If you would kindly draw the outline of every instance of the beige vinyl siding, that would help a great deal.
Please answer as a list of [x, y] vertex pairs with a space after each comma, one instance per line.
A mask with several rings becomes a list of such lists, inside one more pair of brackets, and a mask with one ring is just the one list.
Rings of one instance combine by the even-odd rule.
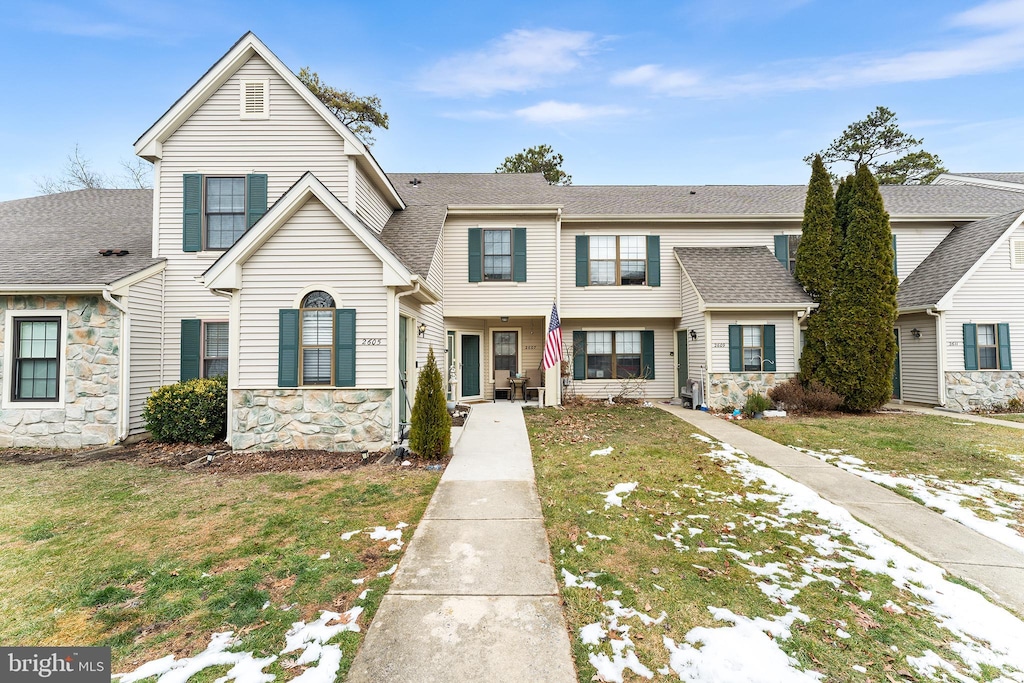
[[[536, 315], [548, 315], [555, 293], [555, 217], [524, 217], [510, 216], [506, 219], [489, 217], [485, 220], [449, 218], [443, 230], [444, 296], [445, 316]], [[518, 227], [527, 229], [527, 282], [468, 282], [468, 230], [472, 228], [493, 229], [509, 229]]]
[[[647, 381], [646, 395], [648, 399], [673, 397], [674, 377], [676, 370], [673, 354], [675, 345], [674, 338], [677, 320], [653, 320], [641, 325], [639, 321], [628, 321], [634, 324], [625, 323], [621, 320], [597, 319], [574, 319], [569, 321], [563, 320], [563, 339], [567, 349], [570, 366], [572, 362], [571, 351], [574, 331], [580, 330], [601, 331], [611, 331], [645, 329], [654, 331], [655, 359], [655, 379]], [[572, 385], [577, 395], [605, 399], [610, 395], [614, 397], [622, 391], [622, 383], [618, 380], [573, 380]]]
[[774, 325], [776, 336], [776, 365], [775, 372], [786, 373], [797, 372], [795, 352], [794, 325], [795, 313], [770, 311], [766, 312], [750, 311], [752, 312], [711, 312], [712, 344], [710, 373], [729, 373], [729, 335], [728, 330], [730, 325]]
[[[206, 320], [228, 320], [229, 300], [213, 295], [196, 280], [223, 252], [187, 253], [182, 251], [182, 178], [185, 173], [244, 175], [248, 173], [266, 173], [268, 177], [268, 207], [307, 171], [312, 171], [338, 198], [346, 198], [349, 163], [343, 139], [259, 57], [254, 56], [231, 77], [163, 143], [163, 157], [157, 167], [158, 228], [157, 255], [167, 259], [165, 282], [165, 330], [164, 381], [177, 381], [179, 376], [180, 322], [181, 318], [198, 318]], [[249, 78], [270, 80], [270, 118], [241, 120], [239, 116], [240, 80]]]
[[[705, 314], [698, 310], [699, 300], [697, 293], [689, 279], [683, 275], [680, 282], [681, 294], [681, 307], [682, 317], [679, 324], [679, 329], [686, 330], [696, 330], [698, 337], [696, 341], [687, 337], [687, 374], [689, 378], [699, 379], [701, 375], [701, 367], [706, 364], [706, 351]], [[672, 263], [678, 269], [678, 264], [673, 257]]]
[[1014, 370], [1024, 369], [1024, 270], [1010, 268], [1010, 239], [1024, 239], [1024, 228], [1017, 228], [1008, 240], [1004, 240], [953, 297], [952, 309], [945, 312], [946, 330], [946, 371], [964, 371], [963, 333], [962, 324], [967, 323], [1008, 323], [1011, 343], [1011, 358]]
[[[923, 313], [900, 316], [896, 326], [900, 331], [901, 398], [905, 401], [936, 405], [939, 401], [937, 351], [936, 340], [936, 317]], [[919, 330], [921, 334], [920, 338], [915, 338], [912, 333], [913, 328]]]
[[365, 176], [365, 174], [356, 167], [355, 180], [357, 215], [373, 230], [379, 234], [392, 214], [392, 209], [379, 192]]
[[129, 373], [129, 434], [135, 434], [146, 430], [141, 415], [150, 392], [164, 383], [161, 374], [161, 317], [163, 306], [164, 273], [160, 272], [130, 287], [127, 304], [130, 318]]
[[897, 274], [900, 282], [906, 279], [951, 231], [953, 226], [949, 224], [921, 225], [897, 224], [892, 225], [892, 232], [896, 238], [897, 264]]
[[[387, 288], [382, 285], [383, 266], [374, 254], [318, 200], [310, 198], [242, 267], [239, 338], [240, 347], [238, 388], [268, 388], [277, 386], [279, 309], [295, 307], [300, 293], [308, 287], [321, 288], [334, 293], [337, 308], [356, 308], [356, 385], [362, 387], [387, 387], [387, 337]], [[364, 339], [382, 339], [381, 345], [364, 345]]]

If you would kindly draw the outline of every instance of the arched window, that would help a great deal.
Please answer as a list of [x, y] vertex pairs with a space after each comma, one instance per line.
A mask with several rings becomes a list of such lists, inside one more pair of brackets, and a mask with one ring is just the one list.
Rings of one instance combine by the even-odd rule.
[[300, 373], [302, 385], [333, 385], [333, 374], [335, 301], [327, 292], [316, 290], [308, 294], [303, 298], [301, 306], [300, 353]]

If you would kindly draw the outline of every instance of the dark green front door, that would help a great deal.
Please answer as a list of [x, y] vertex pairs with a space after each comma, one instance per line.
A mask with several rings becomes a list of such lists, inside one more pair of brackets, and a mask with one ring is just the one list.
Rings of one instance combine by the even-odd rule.
[[399, 398], [400, 406], [400, 422], [408, 422], [408, 411], [407, 407], [408, 401], [407, 385], [409, 373], [408, 372], [408, 328], [409, 318], [400, 315], [399, 332], [398, 368], [400, 383], [400, 394]]
[[677, 364], [678, 390], [680, 394], [686, 390], [686, 382], [688, 378], [688, 363], [687, 340], [688, 331], [684, 330], [678, 330], [677, 336], [676, 360]]
[[480, 396], [480, 367], [479, 363], [480, 335], [469, 335], [463, 334], [461, 344], [462, 366], [462, 396]]
[[899, 330], [897, 327], [894, 331], [895, 336], [897, 353], [896, 354], [893, 373], [893, 384], [892, 397], [896, 399], [901, 399], [901, 391], [900, 346], [900, 337]]

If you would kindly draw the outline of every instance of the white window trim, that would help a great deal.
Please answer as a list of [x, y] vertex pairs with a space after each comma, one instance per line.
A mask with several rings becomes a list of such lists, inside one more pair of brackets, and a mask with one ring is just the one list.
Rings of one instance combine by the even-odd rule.
[[[1010, 267], [1014, 270], [1024, 270], [1024, 238], [1010, 239]], [[1022, 256], [1021, 263], [1018, 264], [1016, 257], [1019, 252]]]
[[221, 319], [217, 319], [201, 320], [200, 343], [201, 350], [200, 353], [200, 377], [205, 378], [206, 362], [208, 358], [206, 354], [206, 342], [207, 338], [206, 331], [207, 325], [212, 323], [217, 324], [224, 324], [228, 326], [229, 338], [229, 343], [228, 354], [225, 358], [228, 362], [230, 372], [231, 353], [230, 336], [230, 321], [227, 319]]
[[[66, 310], [36, 309], [6, 310], [4, 324], [3, 393], [0, 399], [0, 409], [11, 410], [64, 409], [65, 405], [67, 365], [68, 314]], [[12, 388], [14, 360], [14, 319], [28, 319], [41, 317], [59, 317], [62, 341], [58, 346], [58, 396], [56, 401], [12, 401]]]
[[[269, 79], [241, 79], [239, 87], [240, 89], [240, 119], [245, 120], [264, 120], [270, 118], [270, 83]], [[246, 86], [253, 83], [263, 84], [264, 104], [263, 112], [259, 113], [246, 113]]]
[[[588, 239], [596, 237], [613, 237], [615, 240], [616, 256], [614, 260], [616, 265], [616, 282], [612, 284], [597, 284], [589, 282], [590, 278], [590, 264], [594, 261], [590, 257], [590, 246], [588, 242], [588, 284], [583, 288], [607, 289], [612, 287], [630, 289], [655, 289], [649, 283], [650, 271], [649, 266], [650, 262], [646, 238], [655, 233], [649, 232], [641, 233], [629, 232], [623, 233], [617, 232], [611, 235], [604, 233], [587, 233]], [[645, 283], [641, 285], [624, 285], [621, 281], [621, 256], [620, 237], [644, 237], [645, 263]], [[598, 259], [598, 261], [606, 261], [611, 259]]]

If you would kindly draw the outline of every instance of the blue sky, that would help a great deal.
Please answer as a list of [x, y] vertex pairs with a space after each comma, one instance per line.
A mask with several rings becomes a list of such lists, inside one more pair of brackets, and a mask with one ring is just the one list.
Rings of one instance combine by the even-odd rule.
[[918, 1], [737, 0], [526, 2], [502, 3], [452, 2], [177, 2], [122, 0], [45, 1], [6, 6], [0, 18], [0, 56], [7, 65], [0, 117], [0, 200], [35, 195], [37, 179], [57, 173], [76, 143], [97, 170], [116, 174], [120, 160], [132, 158], [132, 143], [247, 30], [253, 30], [293, 70], [309, 65], [328, 83], [361, 94], [378, 94], [391, 118], [391, 129], [378, 133], [374, 153], [387, 171], [492, 171], [508, 154], [545, 142], [563, 154], [576, 184], [699, 184], [802, 183], [809, 175], [801, 157], [827, 145], [848, 124], [882, 104], [896, 111], [905, 130], [916, 135], [954, 171], [1024, 170], [1024, 0], [984, 2]]

